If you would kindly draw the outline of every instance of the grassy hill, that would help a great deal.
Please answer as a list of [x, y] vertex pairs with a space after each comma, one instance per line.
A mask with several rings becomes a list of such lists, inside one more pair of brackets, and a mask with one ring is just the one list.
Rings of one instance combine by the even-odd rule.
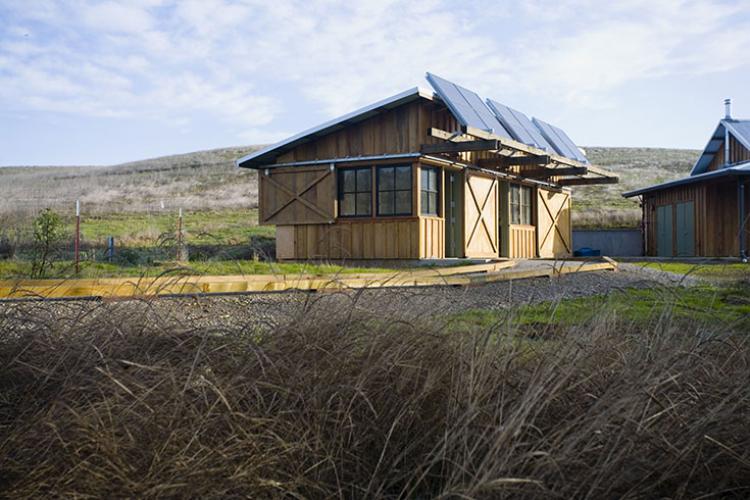
[[687, 176], [700, 154], [700, 150], [649, 148], [628, 148], [586, 147], [587, 156], [592, 163], [619, 175], [621, 181], [616, 184], [573, 187], [573, 219], [575, 227], [622, 227], [637, 226], [640, 220], [641, 212], [637, 200], [622, 198], [622, 193], [635, 189]]
[[[72, 210], [75, 199], [81, 199], [88, 214], [99, 214], [130, 212], [159, 212], [162, 200], [168, 209], [182, 208], [194, 211], [244, 209], [257, 207], [257, 180], [255, 172], [235, 168], [234, 159], [255, 150], [260, 146], [243, 146], [217, 149], [157, 158], [104, 167], [14, 167], [0, 168], [0, 214], [6, 217], [32, 214], [47, 206], [67, 211]], [[616, 185], [578, 187], [574, 189], [574, 220], [577, 227], [596, 225], [623, 226], [636, 225], [641, 215], [636, 201], [622, 199], [621, 192], [687, 175], [699, 152], [694, 150], [590, 147], [586, 150], [592, 162], [620, 175], [621, 183]]]
[[193, 210], [248, 208], [257, 206], [257, 179], [254, 172], [236, 168], [234, 160], [261, 147], [255, 146], [225, 148], [161, 157], [111, 166], [29, 167], [0, 167], [0, 214], [16, 214], [22, 216], [49, 206], [59, 210], [71, 210], [76, 199], [80, 199], [87, 213], [138, 212], [159, 211], [162, 200], [169, 209], [183, 208]]

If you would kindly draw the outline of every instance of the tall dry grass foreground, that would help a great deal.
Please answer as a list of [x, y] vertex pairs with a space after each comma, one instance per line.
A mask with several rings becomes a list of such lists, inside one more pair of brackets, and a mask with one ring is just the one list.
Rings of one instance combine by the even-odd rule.
[[662, 317], [647, 325], [623, 323], [605, 313], [593, 323], [547, 331], [517, 331], [503, 324], [480, 330], [438, 321], [415, 324], [359, 318], [351, 309], [301, 315], [280, 327], [262, 329], [244, 326], [197, 329], [154, 313], [148, 302], [99, 306], [79, 315], [19, 308], [0, 316], [0, 492], [7, 497], [51, 496], [76, 497], [426, 498], [697, 498], [703, 495], [747, 497], [750, 485], [750, 352], [745, 340], [679, 326]]

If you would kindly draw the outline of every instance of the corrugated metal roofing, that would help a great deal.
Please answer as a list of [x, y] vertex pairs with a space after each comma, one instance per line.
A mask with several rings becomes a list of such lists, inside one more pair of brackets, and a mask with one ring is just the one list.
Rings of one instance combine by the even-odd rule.
[[394, 108], [420, 98], [435, 99], [435, 94], [431, 91], [416, 87], [357, 110], [297, 134], [270, 146], [244, 156], [235, 162], [237, 166], [250, 168], [257, 167], [274, 161], [275, 157], [315, 137], [327, 134], [344, 127], [349, 124], [359, 122], [377, 114], [383, 110]]
[[713, 171], [691, 175], [687, 177], [651, 186], [644, 188], [623, 193], [623, 196], [627, 198], [640, 195], [649, 192], [678, 186], [720, 177], [733, 175], [742, 176], [750, 176], [750, 162], [743, 162], [743, 163]]
[[491, 99], [487, 99], [487, 104], [501, 122], [513, 135], [514, 139], [525, 144], [534, 146], [541, 149], [553, 152], [554, 148], [548, 142], [525, 114]]

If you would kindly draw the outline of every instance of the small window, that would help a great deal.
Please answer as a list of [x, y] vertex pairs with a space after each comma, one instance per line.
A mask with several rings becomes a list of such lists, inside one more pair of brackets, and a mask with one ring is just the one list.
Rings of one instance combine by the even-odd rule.
[[339, 200], [339, 215], [344, 217], [363, 216], [370, 216], [372, 211], [372, 194], [371, 171], [370, 167], [364, 168], [356, 168], [342, 169], [338, 171]]
[[421, 167], [421, 181], [420, 192], [421, 214], [437, 216], [438, 214], [438, 209], [439, 193], [438, 184], [439, 172], [437, 168], [431, 168]]
[[532, 191], [531, 187], [512, 184], [510, 187], [510, 198], [511, 220], [511, 224], [532, 225], [532, 200], [531, 202]]
[[412, 215], [412, 167], [410, 166], [399, 166], [377, 167], [377, 174], [378, 200], [378, 215], [386, 216], [403, 215]]

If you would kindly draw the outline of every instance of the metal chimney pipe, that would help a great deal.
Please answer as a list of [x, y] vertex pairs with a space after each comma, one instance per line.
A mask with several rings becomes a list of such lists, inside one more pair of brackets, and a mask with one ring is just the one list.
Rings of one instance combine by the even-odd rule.
[[731, 99], [728, 98], [724, 100], [725, 110], [725, 119], [731, 119]]

